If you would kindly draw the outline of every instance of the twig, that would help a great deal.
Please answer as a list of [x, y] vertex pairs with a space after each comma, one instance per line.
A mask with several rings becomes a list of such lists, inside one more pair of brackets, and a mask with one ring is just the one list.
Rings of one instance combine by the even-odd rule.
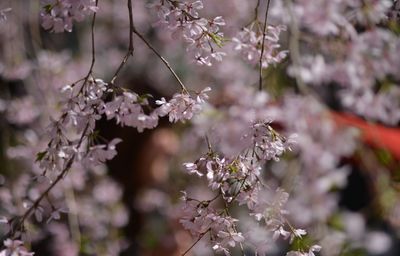
[[[97, 12], [94, 12], [91, 25], [91, 38], [92, 54], [92, 58], [91, 65], [89, 71], [88, 78], [90, 73], [91, 75], [95, 62], [95, 46], [94, 29], [96, 20]], [[98, 5], [98, 0], [96, 0], [96, 8]]]
[[257, 2], [256, 6], [254, 10], [254, 19], [255, 21], [258, 20], [258, 12], [260, 4], [260, 0], [257, 0]]
[[183, 91], [188, 92], [187, 88], [186, 87], [180, 79], [176, 73], [170, 65], [168, 61], [155, 49], [146, 39], [135, 27], [133, 27], [133, 31], [146, 45], [165, 65], [172, 74], [180, 86]]
[[133, 32], [134, 28], [133, 17], [132, 4], [132, 0], [128, 0], [127, 5], [128, 5], [129, 19], [129, 26], [130, 30], [129, 35], [129, 50], [128, 50], [132, 55], [134, 50], [133, 41]]
[[[90, 76], [92, 75], [93, 70], [95, 62], [95, 38], [94, 31], [97, 13], [98, 12], [94, 12], [91, 24], [91, 50], [92, 54], [91, 63], [89, 70], [85, 78], [84, 77], [84, 81], [80, 90], [79, 93], [82, 92], [84, 87], [88, 81]], [[96, 8], [98, 5], [98, 0], [96, 0]]]
[[205, 135], [205, 138], [207, 145], [209, 153], [213, 152], [212, 151], [212, 146], [209, 139], [208, 135]]
[[129, 15], [129, 43], [128, 50], [122, 61], [116, 71], [110, 82], [112, 84], [114, 84], [115, 80], [117, 77], [119, 73], [128, 60], [130, 56], [133, 56], [134, 49], [133, 42], [133, 32], [134, 28], [133, 17], [132, 4], [132, 0], [128, 0], [127, 3]]
[[262, 69], [262, 61], [264, 52], [265, 40], [267, 29], [267, 21], [269, 8], [270, 2], [270, 0], [268, 0], [267, 5], [267, 6], [264, 19], [263, 28], [263, 35], [262, 40], [261, 53], [259, 63], [259, 91], [263, 90], [262, 89]]
[[204, 235], [208, 233], [211, 229], [209, 227], [209, 229], [201, 234], [200, 235], [196, 241], [182, 254], [181, 255], [181, 256], [185, 256], [200, 240], [204, 237]]

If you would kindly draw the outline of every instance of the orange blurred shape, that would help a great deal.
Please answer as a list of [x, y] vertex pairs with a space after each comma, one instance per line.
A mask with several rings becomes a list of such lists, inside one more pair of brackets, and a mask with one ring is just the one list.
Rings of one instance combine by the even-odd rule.
[[392, 128], [386, 127], [382, 125], [370, 123], [360, 118], [350, 114], [345, 113], [331, 112], [332, 117], [338, 124], [350, 126], [355, 127], [361, 130], [363, 140], [368, 144], [374, 147], [381, 148], [387, 150], [398, 160], [400, 160], [400, 128]]

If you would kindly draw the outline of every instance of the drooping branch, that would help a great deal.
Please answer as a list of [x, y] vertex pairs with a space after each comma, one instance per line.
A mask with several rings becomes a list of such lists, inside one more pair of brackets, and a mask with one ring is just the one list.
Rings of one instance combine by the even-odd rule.
[[262, 79], [263, 81], [262, 74], [263, 66], [262, 66], [264, 51], [265, 44], [265, 40], [267, 29], [267, 22], [270, 0], [268, 0], [266, 10], [264, 19], [263, 28], [262, 42], [260, 58], [259, 63], [259, 89], [261, 92], [262, 88]]
[[188, 91], [186, 87], [181, 80], [169, 63], [160, 53], [156, 50], [144, 36], [134, 27], [133, 26], [133, 31], [146, 45], [164, 64], [167, 68], [172, 74], [173, 76], [179, 84], [182, 90], [186, 92]]
[[134, 26], [133, 19], [133, 15], [132, 0], [127, 0], [127, 3], [129, 15], [129, 43], [127, 52], [123, 59], [112, 78], [110, 84], [114, 85], [115, 80], [122, 69], [127, 62], [130, 56], [133, 56], [134, 49], [133, 42], [133, 34]]

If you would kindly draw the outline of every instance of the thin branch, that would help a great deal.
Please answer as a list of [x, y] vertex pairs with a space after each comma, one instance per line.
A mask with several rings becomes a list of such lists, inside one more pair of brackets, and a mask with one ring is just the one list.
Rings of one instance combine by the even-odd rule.
[[128, 51], [133, 55], [134, 48], [133, 43], [133, 32], [134, 28], [133, 17], [132, 4], [132, 0], [128, 0], [127, 6], [128, 4], [129, 20], [129, 29], [130, 27], [129, 36], [129, 49]]
[[205, 135], [205, 139], [207, 144], [209, 154], [210, 153], [212, 152], [212, 146], [209, 139], [208, 135]]
[[180, 79], [176, 73], [165, 58], [153, 47], [139, 31], [134, 27], [133, 26], [133, 31], [146, 45], [165, 65], [172, 74], [180, 86], [183, 91], [188, 92], [187, 88], [186, 87]]
[[262, 40], [261, 53], [259, 63], [259, 89], [261, 92], [262, 88], [262, 67], [262, 61], [264, 53], [265, 40], [267, 29], [267, 21], [269, 8], [270, 4], [270, 0], [268, 0], [267, 5], [267, 6], [264, 19], [263, 28], [263, 35]]
[[[95, 62], [95, 46], [94, 29], [96, 20], [97, 12], [94, 12], [91, 25], [91, 37], [92, 55], [92, 59], [91, 64], [87, 77], [88, 78], [92, 72]], [[98, 5], [98, 0], [96, 0], [96, 8]], [[86, 80], [87, 82], [87, 79]]]
[[257, 2], [256, 6], [254, 10], [254, 19], [255, 21], [258, 20], [258, 13], [260, 4], [260, 0], [257, 0]]
[[114, 84], [115, 80], [125, 64], [126, 64], [130, 56], [133, 56], [134, 49], [133, 42], [133, 32], [134, 28], [133, 17], [132, 4], [132, 0], [128, 0], [127, 3], [129, 15], [129, 43], [128, 50], [122, 61], [116, 71], [110, 83], [113, 84]]
[[[84, 77], [84, 81], [80, 90], [79, 93], [83, 91], [83, 89], [88, 81], [90, 76], [92, 75], [93, 70], [95, 62], [95, 36], [94, 31], [97, 13], [98, 12], [94, 12], [91, 24], [91, 50], [92, 54], [91, 63], [89, 70], [85, 78]], [[98, 5], [98, 0], [96, 0], [96, 8]]]
[[133, 53], [134, 49], [133, 44], [133, 34], [136, 34], [146, 45], [165, 65], [172, 74], [180, 86], [183, 91], [188, 92], [188, 90], [179, 77], [170, 65], [168, 61], [152, 46], [147, 40], [135, 27], [133, 19], [132, 4], [132, 0], [128, 0], [129, 21], [130, 25], [129, 40], [129, 45], [127, 54], [126, 54], [116, 72], [111, 80], [111, 84], [113, 84], [114, 83], [116, 78], [123, 67], [126, 63], [129, 58]]
[[204, 237], [204, 235], [208, 233], [211, 229], [209, 227], [209, 229], [201, 234], [200, 235], [196, 241], [182, 254], [181, 255], [181, 256], [185, 256], [200, 240]]

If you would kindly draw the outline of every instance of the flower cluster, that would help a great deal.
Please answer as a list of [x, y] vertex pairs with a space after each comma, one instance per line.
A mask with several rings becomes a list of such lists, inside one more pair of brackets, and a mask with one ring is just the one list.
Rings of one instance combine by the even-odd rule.
[[399, 110], [400, 106], [399, 96], [400, 91], [398, 85], [399, 76], [397, 70], [400, 70], [400, 61], [395, 57], [395, 53], [400, 49], [400, 39], [392, 33], [382, 29], [377, 28], [372, 30], [361, 33], [355, 38], [338, 48], [340, 53], [339, 58], [332, 60], [326, 56], [321, 55], [315, 56], [304, 56], [302, 59], [302, 65], [297, 70], [293, 69], [293, 73], [299, 75], [305, 82], [316, 85], [327, 84], [334, 82], [340, 86], [339, 89], [340, 100], [345, 107], [369, 119], [376, 120], [392, 125], [397, 124], [400, 120]]
[[[157, 126], [159, 117], [168, 114], [171, 122], [188, 119], [192, 118], [193, 114], [198, 113], [201, 109], [201, 105], [207, 97], [206, 93], [209, 89], [209, 87], [197, 94], [197, 98], [193, 99], [188, 92], [174, 95], [170, 102], [167, 102], [163, 99], [157, 103], [161, 106], [153, 111], [148, 115], [144, 112], [144, 107], [150, 108], [149, 103], [145, 97], [141, 97], [133, 92], [123, 92], [122, 95], [114, 97], [111, 101], [105, 103], [106, 94], [115, 92], [105, 83], [99, 79], [90, 79], [80, 87], [76, 85], [72, 86], [68, 85], [63, 88], [63, 91], [66, 96], [63, 113], [60, 120], [52, 122], [48, 129], [51, 139], [46, 150], [38, 154], [38, 159], [43, 170], [57, 171], [61, 171], [69, 166], [75, 157], [89, 166], [99, 164], [111, 159], [116, 155], [115, 145], [122, 140], [116, 139], [112, 141], [107, 145], [94, 143], [97, 141], [95, 129], [95, 124], [104, 113], [108, 119], [115, 118], [118, 124], [134, 127], [141, 133], [145, 128], [151, 129]], [[77, 134], [81, 134], [80, 138], [68, 139], [68, 127], [74, 128]], [[84, 141], [86, 146], [82, 147]]]
[[19, 240], [16, 240], [6, 239], [4, 242], [5, 249], [0, 251], [0, 256], [18, 255], [21, 256], [32, 256], [35, 254], [32, 252], [28, 252], [23, 246], [23, 242]]
[[393, 4], [393, 1], [387, 0], [378, 1], [372, 0], [354, 0], [348, 1], [336, 0], [332, 1], [320, 0], [315, 1], [305, 0], [300, 0], [295, 2], [294, 11], [300, 25], [308, 29], [319, 36], [338, 35], [342, 30], [352, 34], [356, 33], [350, 22], [357, 22], [363, 25], [369, 25], [376, 24], [387, 18], [387, 14], [390, 8]]
[[179, 94], [175, 94], [169, 102], [166, 101], [165, 98], [161, 98], [161, 100], [156, 101], [156, 104], [160, 106], [156, 111], [159, 116], [163, 116], [168, 115], [170, 122], [174, 122], [188, 120], [192, 119], [193, 115], [199, 113], [202, 107], [202, 105], [208, 97], [207, 93], [212, 89], [209, 86], [198, 93], [195, 99], [191, 97], [190, 93], [184, 92]]
[[[320, 0], [316, 1], [300, 0], [293, 3], [293, 14], [295, 26], [301, 29], [300, 42], [305, 43], [309, 42], [308, 38], [319, 37], [311, 43], [320, 50], [316, 55], [311, 57], [309, 53], [303, 55], [299, 61], [299, 66], [289, 68], [289, 73], [301, 78], [306, 83], [315, 85], [328, 84], [334, 87], [343, 106], [347, 109], [370, 120], [376, 120], [393, 126], [399, 122], [399, 98], [398, 79], [399, 61], [394, 57], [399, 48], [399, 40], [394, 30], [381, 27], [380, 25], [389, 23], [390, 12], [396, 10], [398, 3], [389, 0], [379, 1], [370, 0], [366, 1], [357, 0], [347, 1], [336, 0], [332, 1]], [[284, 9], [276, 12], [283, 16], [290, 16], [289, 11]], [[335, 43], [332, 43], [332, 38], [335, 38]]]
[[165, 27], [172, 32], [174, 38], [182, 37], [188, 45], [187, 50], [192, 54], [197, 64], [211, 66], [214, 60], [221, 61], [225, 53], [217, 50], [216, 48], [222, 46], [224, 39], [220, 27], [225, 25], [225, 21], [222, 17], [218, 16], [211, 19], [200, 17], [198, 11], [203, 9], [203, 2], [199, 0], [192, 2], [186, 1], [166, 0], [168, 1], [158, 0], [156, 2], [150, 5], [150, 7], [156, 9], [159, 20], [157, 24]]
[[[277, 64], [281, 62], [287, 55], [288, 51], [284, 50], [280, 50], [279, 37], [281, 32], [286, 30], [286, 27], [284, 25], [280, 25], [276, 26], [268, 25], [266, 34], [264, 36], [262, 24], [258, 21], [255, 21], [238, 33], [232, 40], [235, 45], [235, 50], [239, 51], [243, 56], [245, 60], [254, 65], [260, 62], [259, 61], [263, 50], [262, 62], [262, 67], [265, 68], [272, 64]], [[261, 49], [264, 44], [264, 50]]]
[[[181, 222], [185, 228], [198, 238], [210, 232], [212, 247], [215, 251], [230, 255], [229, 248], [246, 242], [245, 236], [237, 231], [236, 220], [229, 215], [228, 207], [234, 203], [247, 206], [248, 213], [258, 221], [264, 220], [266, 229], [271, 233], [271, 238], [275, 240], [281, 236], [286, 239], [290, 237], [290, 243], [296, 237], [300, 238], [307, 233], [300, 229], [294, 229], [289, 226], [285, 216], [287, 212], [284, 208], [289, 195], [279, 188], [273, 193], [263, 185], [261, 175], [262, 166], [267, 161], [273, 159], [277, 161], [283, 152], [290, 149], [290, 143], [273, 129], [268, 122], [257, 122], [250, 129], [251, 133], [245, 135], [251, 138], [251, 146], [244, 149], [242, 153], [235, 157], [223, 157], [209, 148], [209, 152], [192, 163], [185, 163], [184, 166], [187, 172], [207, 179], [209, 188], [218, 194], [211, 200], [202, 201], [187, 197], [186, 192], [184, 197], [185, 205]], [[225, 208], [217, 209], [211, 204], [218, 198], [224, 201]], [[265, 193], [273, 194], [269, 198]]]
[[146, 128], [151, 129], [157, 126], [159, 117], [169, 115], [169, 121], [174, 122], [188, 120], [192, 118], [194, 114], [198, 113], [202, 110], [202, 105], [208, 97], [206, 93], [211, 90], [209, 87], [196, 94], [196, 98], [193, 98], [186, 90], [181, 93], [176, 93], [169, 102], [164, 97], [159, 100], [156, 100], [156, 104], [160, 106], [154, 110], [150, 114], [146, 114], [144, 108], [150, 109], [150, 106], [146, 96], [140, 96], [132, 92], [125, 92], [120, 96], [115, 97], [113, 100], [105, 104], [103, 110], [108, 119], [115, 118], [117, 122], [123, 126], [125, 125], [137, 128], [140, 133]]
[[394, 34], [388, 31], [376, 28], [372, 30], [359, 34], [357, 38], [349, 44], [346, 54], [348, 54], [344, 60], [335, 62], [332, 69], [327, 68], [327, 72], [331, 71], [331, 79], [343, 86], [341, 92], [343, 105], [357, 113], [370, 119], [377, 120], [392, 125], [397, 124], [400, 120], [400, 101], [399, 99], [400, 91], [398, 82], [400, 78], [398, 71], [400, 68], [400, 60], [394, 54], [400, 50], [400, 39]]
[[[62, 197], [58, 190], [50, 189], [69, 173], [71, 168], [92, 170], [110, 160], [117, 154], [116, 145], [122, 141], [118, 139], [114, 139], [107, 143], [99, 143], [105, 140], [95, 131], [96, 121], [105, 116], [109, 119], [115, 119], [118, 124], [134, 127], [141, 133], [145, 128], [151, 129], [157, 127], [159, 116], [170, 115], [171, 122], [190, 119], [193, 115], [201, 110], [201, 106], [207, 98], [208, 88], [196, 94], [194, 99], [185, 89], [181, 94], [177, 94], [167, 103], [164, 98], [160, 108], [152, 109], [148, 100], [148, 96], [140, 96], [133, 92], [116, 87], [112, 87], [100, 79], [94, 79], [89, 75], [75, 84], [64, 86], [61, 91], [63, 96], [61, 113], [57, 120], [53, 119], [47, 129], [49, 140], [45, 149], [37, 154], [36, 160], [39, 164], [39, 172], [35, 174], [39, 184], [37, 190], [24, 201], [25, 212], [21, 219], [16, 219], [22, 227], [26, 218], [34, 215], [37, 222], [42, 222], [45, 217], [50, 224], [51, 220], [61, 218], [61, 213], [68, 213], [69, 209], [64, 205]], [[13, 154], [16, 156], [25, 154], [16, 149]], [[70, 184], [78, 189], [83, 189], [81, 184]], [[17, 237], [14, 233], [19, 231], [11, 231], [11, 237]], [[45, 196], [49, 204], [41, 201]], [[121, 220], [115, 220], [116, 225], [120, 225]], [[3, 218], [7, 223], [9, 218]], [[27, 193], [21, 190], [21, 194]], [[88, 227], [93, 228], [91, 223]], [[103, 200], [101, 196], [99, 200]]]
[[224, 252], [225, 254], [229, 254], [229, 247], [235, 247], [237, 243], [241, 243], [245, 240], [241, 232], [236, 231], [236, 223], [238, 220], [233, 218], [225, 212], [218, 212], [208, 205], [212, 202], [210, 201], [200, 201], [188, 198], [184, 192], [183, 200], [186, 202], [183, 211], [184, 216], [180, 221], [184, 228], [190, 231], [194, 237], [201, 237], [210, 232], [211, 239], [213, 242], [213, 249], [217, 252]]
[[[59, 120], [53, 120], [48, 129], [51, 138], [46, 150], [38, 154], [38, 160], [42, 169], [46, 171], [53, 171], [60, 172], [70, 167], [75, 158], [96, 163], [102, 162], [106, 159], [110, 159], [115, 155], [114, 142], [107, 146], [103, 145], [92, 146], [96, 142], [95, 124], [101, 117], [101, 109], [104, 104], [102, 97], [107, 91], [106, 83], [99, 79], [88, 79], [86, 83], [83, 83], [81, 87], [75, 85], [71, 86], [67, 85], [62, 89], [66, 97], [63, 112]], [[75, 133], [71, 135], [71, 127]], [[87, 147], [82, 147], [85, 142]]]
[[73, 21], [80, 22], [84, 20], [86, 16], [90, 15], [98, 10], [95, 0], [41, 0], [42, 10], [40, 14], [42, 21], [42, 25], [44, 29], [49, 30], [53, 32], [58, 33], [66, 31], [71, 32], [73, 25]]
[[350, 17], [355, 17], [356, 21], [361, 24], [366, 25], [372, 24], [376, 24], [388, 18], [387, 16], [388, 12], [394, 3], [393, 1], [387, 0], [376, 1], [372, 0], [363, 1], [359, 0], [352, 0], [347, 4], [353, 9], [349, 12], [353, 15]]
[[123, 95], [117, 96], [111, 101], [105, 104], [103, 110], [108, 119], [116, 118], [117, 124], [124, 126], [136, 127], [140, 133], [146, 128], [151, 129], [158, 125], [158, 116], [156, 112], [153, 112], [149, 114], [146, 114], [143, 108], [149, 106], [149, 102], [145, 97], [141, 97], [133, 92], [123, 92]]
[[[294, 142], [294, 138], [296, 135], [292, 135], [287, 139], [282, 136], [273, 129], [270, 125], [270, 123], [262, 122], [258, 122], [253, 125], [251, 130], [252, 134], [251, 135], [254, 145], [254, 153], [258, 159], [267, 161], [272, 159], [279, 162], [279, 157], [287, 150], [291, 150], [291, 146]], [[249, 134], [245, 135], [249, 137]]]

